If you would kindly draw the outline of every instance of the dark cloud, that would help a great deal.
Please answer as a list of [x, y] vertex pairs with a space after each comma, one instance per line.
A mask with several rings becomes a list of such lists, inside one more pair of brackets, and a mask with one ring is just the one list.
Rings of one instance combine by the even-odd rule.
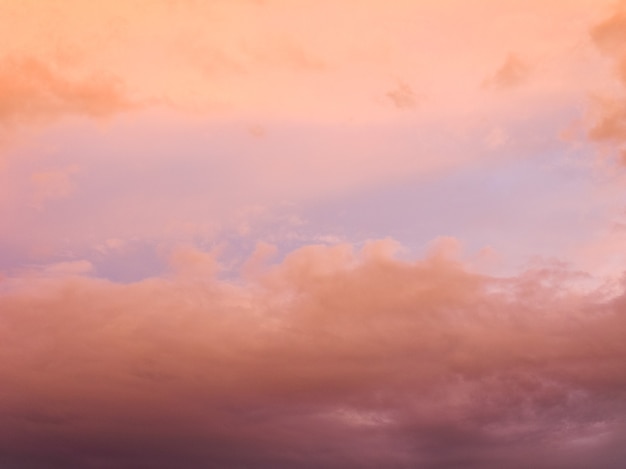
[[280, 264], [255, 274], [250, 284], [228, 283], [214, 279], [215, 265], [209, 255], [186, 250], [175, 258], [175, 275], [123, 285], [86, 277], [39, 277], [6, 280], [0, 303], [0, 466], [10, 468], [343, 468], [585, 468], [590, 467], [621, 468], [625, 459], [626, 319], [624, 294], [609, 299], [599, 293], [579, 293], [572, 283], [578, 277], [561, 267], [544, 268], [510, 279], [489, 278], [472, 272], [440, 252], [413, 264], [388, 257], [389, 246], [379, 242], [354, 255], [349, 246], [311, 246], [294, 252]]

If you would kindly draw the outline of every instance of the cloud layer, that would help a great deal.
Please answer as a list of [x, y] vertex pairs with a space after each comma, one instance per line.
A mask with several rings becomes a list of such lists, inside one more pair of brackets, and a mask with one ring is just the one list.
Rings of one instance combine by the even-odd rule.
[[595, 121], [589, 131], [589, 136], [596, 141], [609, 143], [610, 147], [616, 148], [621, 156], [621, 161], [625, 163], [624, 143], [626, 139], [626, 114], [623, 109], [626, 102], [624, 94], [626, 83], [626, 41], [626, 3], [622, 1], [618, 4], [615, 12], [608, 18], [594, 26], [591, 30], [591, 37], [598, 49], [609, 58], [614, 72], [620, 86], [597, 97], [594, 104], [593, 111]]
[[576, 287], [577, 275], [559, 266], [547, 266], [513, 278], [498, 279], [472, 273], [442, 246], [418, 262], [396, 261], [390, 241], [377, 241], [356, 252], [348, 245], [304, 247], [258, 272], [245, 284], [220, 281], [215, 276], [215, 259], [209, 254], [187, 249], [176, 253], [172, 275], [123, 286], [84, 276], [39, 274], [27, 280], [5, 279], [0, 305], [2, 327], [0, 460], [5, 467], [131, 468], [206, 467], [314, 468], [387, 467], [408, 468], [496, 467], [581, 468], [599, 464], [608, 468], [622, 467], [626, 430], [624, 419], [624, 294], [609, 298], [600, 291], [583, 293]]

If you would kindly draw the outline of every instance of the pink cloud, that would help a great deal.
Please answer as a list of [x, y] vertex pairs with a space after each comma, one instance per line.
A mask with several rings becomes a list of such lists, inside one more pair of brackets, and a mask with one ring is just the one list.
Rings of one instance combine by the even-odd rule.
[[615, 74], [621, 84], [621, 90], [600, 97], [595, 99], [592, 111], [595, 120], [589, 131], [589, 136], [594, 140], [608, 143], [612, 146], [616, 146], [621, 153], [622, 163], [626, 157], [623, 148], [626, 137], [626, 114], [623, 109], [626, 102], [624, 95], [626, 80], [626, 47], [623, 39], [626, 35], [626, 16], [625, 11], [626, 3], [621, 2], [617, 7], [613, 15], [591, 28], [591, 36], [595, 44], [612, 62]]
[[[38, 66], [17, 65], [35, 80], [34, 90], [49, 89], [68, 106], [99, 114], [128, 104], [124, 91], [144, 102], [167, 104], [173, 107], [218, 115], [340, 123], [352, 119], [374, 123], [396, 118], [398, 101], [403, 109], [414, 107], [417, 95], [425, 104], [424, 113], [450, 113], [481, 100], [480, 83], [513, 50], [540, 63], [557, 54], [560, 58], [557, 67], [537, 67], [535, 92], [570, 94], [584, 77], [573, 80], [568, 67], [581, 61], [581, 57], [571, 54], [572, 47], [580, 42], [586, 21], [591, 21], [610, 1], [556, 1], [549, 3], [512, 1], [505, 4], [486, 1], [470, 6], [458, 0], [442, 2], [394, 2], [393, 6], [378, 0], [338, 2], [172, 2], [164, 0], [142, 3], [113, 1], [97, 6], [74, 2], [62, 5], [14, 4], [3, 13], [2, 56], [27, 57]], [[124, 84], [123, 92], [107, 78], [90, 88], [84, 81], [71, 81], [72, 74], [100, 70]], [[500, 69], [505, 80], [517, 81], [524, 75], [518, 61]], [[60, 105], [38, 101], [36, 107], [40, 113]], [[396, 76], [411, 86], [395, 86]], [[467, 44], [473, 53], [463, 53], [459, 46]], [[16, 115], [14, 105], [4, 112]]]
[[411, 87], [407, 84], [403, 82], [399, 82], [395, 88], [390, 91], [386, 93], [386, 97], [392, 102], [395, 107], [401, 110], [414, 109], [417, 103], [417, 98], [415, 93]]
[[518, 86], [524, 83], [528, 79], [530, 72], [530, 67], [524, 61], [514, 54], [509, 54], [502, 66], [497, 70], [491, 78], [486, 81], [486, 85], [494, 86], [498, 88], [509, 88]]
[[76, 79], [68, 78], [64, 72], [60, 72], [44, 62], [34, 58], [5, 57], [0, 63], [0, 123], [6, 125], [75, 114], [93, 117], [101, 117], [129, 109], [135, 106], [132, 101], [125, 93], [119, 81], [104, 74], [96, 74]]
[[[456, 260], [436, 255], [411, 263], [387, 256], [388, 241], [356, 253], [350, 246], [308, 247], [293, 253], [254, 283], [236, 285], [207, 276], [156, 278], [125, 286], [87, 277], [48, 278], [7, 289], [0, 298], [1, 334], [0, 455], [8, 466], [51, 467], [225, 467], [427, 467], [589, 467], [592, 461], [608, 468], [620, 468], [624, 436], [623, 403], [623, 293], [612, 299], [569, 289], [570, 274], [561, 268], [545, 267], [514, 278], [495, 279], [473, 273]], [[193, 266], [206, 254], [187, 252], [180, 261]]]

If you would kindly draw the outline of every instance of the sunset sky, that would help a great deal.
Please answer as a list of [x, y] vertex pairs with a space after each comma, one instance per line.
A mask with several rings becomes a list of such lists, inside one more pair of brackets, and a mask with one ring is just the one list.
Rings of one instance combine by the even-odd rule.
[[626, 468], [626, 2], [610, 0], [49, 0], [0, 0], [0, 469], [571, 469]]

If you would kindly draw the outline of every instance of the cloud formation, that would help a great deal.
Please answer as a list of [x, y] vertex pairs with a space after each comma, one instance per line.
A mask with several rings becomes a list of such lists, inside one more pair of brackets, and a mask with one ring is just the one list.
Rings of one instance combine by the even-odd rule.
[[486, 83], [487, 85], [499, 88], [509, 88], [521, 85], [527, 80], [530, 72], [530, 67], [515, 54], [510, 54], [502, 65]]
[[106, 117], [118, 112], [127, 110], [136, 106], [126, 94], [120, 81], [103, 74], [95, 74], [75, 79], [69, 78], [46, 63], [34, 58], [7, 57], [0, 61], [0, 124], [6, 125], [27, 123], [55, 117], [71, 115], [81, 115], [91, 117]]
[[[378, 0], [334, 2], [289, 2], [217, 1], [213, 2], [123, 1], [114, 0], [104, 4], [88, 5], [73, 1], [55, 5], [7, 2], [0, 6], [0, 56], [19, 73], [35, 74], [36, 89], [53, 74], [52, 94], [65, 103], [62, 107], [79, 107], [90, 113], [110, 112], [114, 103], [123, 104], [108, 80], [87, 91], [81, 77], [81, 94], [106, 94], [97, 100], [93, 95], [88, 104], [74, 92], [68, 92], [65, 74], [72, 70], [101, 71], [119, 79], [134, 98], [210, 114], [338, 122], [353, 119], [381, 121], [397, 114], [378, 98], [388, 89], [390, 77], [398, 76], [411, 85], [411, 91], [402, 85], [387, 96], [405, 109], [414, 101], [412, 93], [428, 97], [429, 112], [449, 112], [461, 103], [469, 106], [476, 101], [475, 91], [491, 68], [512, 50], [531, 56], [561, 54], [566, 62], [574, 58], [563, 55], [579, 37], [580, 32], [570, 26], [570, 15], [585, 20], [609, 0], [554, 1], [549, 5], [516, 1], [503, 4], [487, 1], [471, 6], [457, 0], [436, 3], [424, 1], [386, 3]], [[520, 64], [512, 62], [502, 70], [502, 79], [517, 81], [520, 76]], [[458, 46], [471, 36], [471, 55]], [[9, 57], [31, 57], [26, 63], [10, 64]], [[35, 106], [41, 111], [60, 105], [47, 102]], [[29, 64], [33, 60], [40, 62], [35, 68]], [[16, 113], [14, 106], [3, 112]]]
[[626, 2], [621, 2], [613, 15], [595, 26], [591, 30], [591, 36], [595, 44], [611, 61], [618, 79], [621, 85], [621, 90], [596, 99], [594, 105], [595, 121], [589, 131], [589, 136], [596, 141], [605, 142], [616, 145], [621, 153], [622, 162], [626, 163], [626, 151], [623, 147], [626, 140], [626, 99], [625, 95], [626, 83]]
[[[537, 261], [527, 270], [511, 265], [526, 255], [563, 255], [598, 234], [619, 201], [580, 160], [588, 161], [587, 151], [557, 140], [557, 131], [580, 114], [580, 100], [603, 79], [596, 66], [602, 51], [615, 66], [618, 86], [626, 84], [623, 9], [591, 30], [594, 50], [589, 49], [589, 24], [611, 0], [499, 1], [276, 1], [112, 0], [108, 2], [0, 2], [0, 130], [36, 128], [41, 132], [0, 153], [0, 425], [0, 467], [11, 469], [88, 468], [448, 469], [459, 468], [618, 469], [626, 459], [625, 284], [578, 271], [559, 262]], [[591, 138], [620, 147], [626, 136], [624, 101], [617, 93], [601, 101]], [[612, 274], [623, 271], [623, 259], [612, 253], [625, 245], [621, 228], [579, 255], [596, 275], [609, 257]], [[427, 252], [417, 262], [399, 259], [407, 252], [394, 240], [362, 241], [397, 234]], [[480, 251], [470, 263], [460, 260], [460, 244], [457, 235]], [[140, 107], [142, 111], [99, 128], [96, 121]]]
[[416, 105], [416, 95], [412, 88], [408, 84], [403, 82], [399, 82], [395, 88], [390, 91], [386, 93], [386, 97], [392, 102], [395, 107], [401, 110], [413, 109]]
[[592, 465], [618, 469], [623, 464], [626, 432], [624, 417], [624, 294], [609, 299], [600, 292], [582, 293], [575, 288], [576, 275], [558, 266], [538, 269], [514, 278], [496, 279], [473, 273], [441, 247], [416, 263], [392, 258], [393, 243], [378, 240], [357, 253], [350, 245], [308, 246], [255, 273], [249, 284], [226, 282], [214, 277], [215, 258], [187, 247], [175, 254], [173, 274], [124, 286], [81, 275], [6, 279], [0, 302], [1, 339], [0, 460], [5, 467], [192, 468], [251, 467], [270, 468], [410, 468], [498, 467], [583, 468]]

